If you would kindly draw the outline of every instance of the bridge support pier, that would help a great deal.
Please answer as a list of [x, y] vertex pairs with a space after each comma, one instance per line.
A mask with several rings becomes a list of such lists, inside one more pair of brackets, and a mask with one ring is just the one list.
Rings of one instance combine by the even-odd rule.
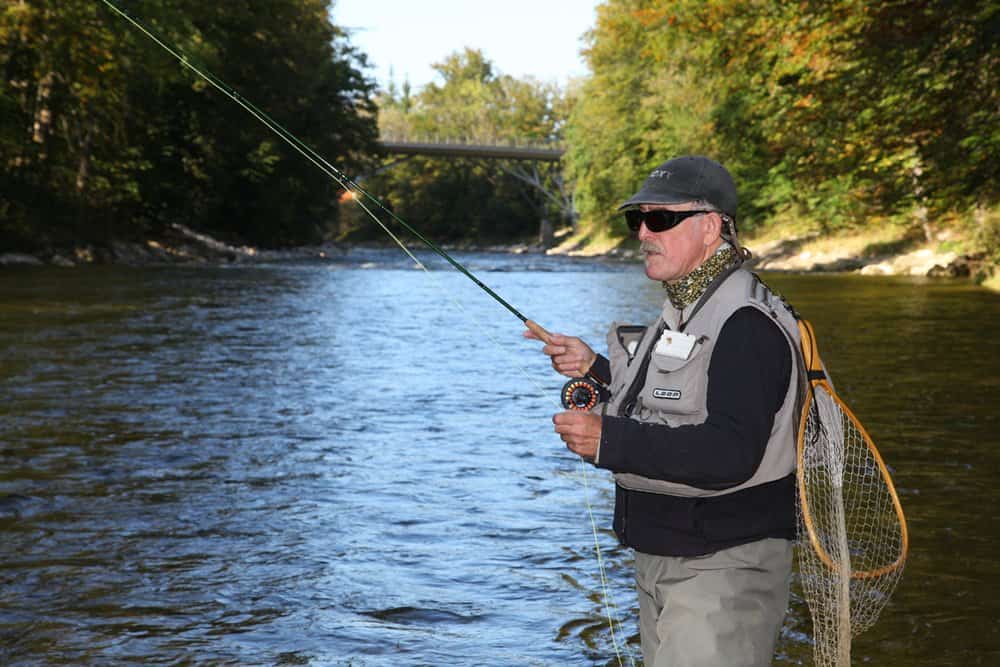
[[544, 249], [549, 249], [555, 245], [554, 225], [547, 218], [543, 217], [540, 222], [539, 231], [539, 244]]

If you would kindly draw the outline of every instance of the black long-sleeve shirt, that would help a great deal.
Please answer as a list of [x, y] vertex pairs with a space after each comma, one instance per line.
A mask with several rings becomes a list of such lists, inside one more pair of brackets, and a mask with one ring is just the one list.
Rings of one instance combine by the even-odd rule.
[[[708, 368], [707, 417], [703, 424], [674, 427], [643, 423], [628, 418], [605, 416], [602, 421], [602, 435], [597, 466], [617, 472], [626, 472], [707, 489], [722, 489], [734, 487], [751, 478], [762, 460], [775, 418], [789, 387], [792, 361], [788, 343], [776, 324], [758, 309], [749, 306], [736, 311], [723, 326]], [[666, 555], [698, 555], [767, 537], [794, 538], [795, 527], [793, 474], [781, 480], [720, 496], [691, 498], [617, 489], [615, 528], [622, 542], [641, 551]]]

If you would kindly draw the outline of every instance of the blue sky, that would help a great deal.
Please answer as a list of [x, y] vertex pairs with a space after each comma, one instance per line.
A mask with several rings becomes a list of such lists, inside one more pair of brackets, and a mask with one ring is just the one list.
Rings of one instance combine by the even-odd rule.
[[430, 65], [467, 46], [481, 49], [502, 73], [518, 77], [533, 76], [541, 80], [565, 84], [570, 77], [584, 75], [587, 69], [579, 53], [582, 46], [581, 36], [593, 26], [597, 0], [509, 0], [486, 2], [474, 0], [334, 0], [333, 22], [350, 30], [352, 43], [368, 54], [373, 67], [371, 72], [383, 87], [388, 83], [390, 67], [398, 84], [407, 78], [416, 90], [436, 77]]

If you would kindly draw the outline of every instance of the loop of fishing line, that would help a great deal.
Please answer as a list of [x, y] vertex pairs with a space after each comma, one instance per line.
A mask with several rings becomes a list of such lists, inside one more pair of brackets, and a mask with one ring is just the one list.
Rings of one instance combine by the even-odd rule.
[[[594, 542], [594, 550], [598, 566], [599, 579], [605, 610], [605, 614], [619, 667], [623, 667], [622, 656], [619, 646], [616, 628], [621, 631], [621, 624], [618, 607], [613, 598], [602, 551], [594, 508], [591, 498], [592, 490], [590, 482], [591, 473], [590, 466], [582, 458], [578, 458], [584, 489], [583, 497]], [[481, 328], [487, 338], [496, 348], [507, 356], [508, 361], [521, 376], [541, 395], [549, 394], [549, 390], [542, 386], [534, 374], [529, 373], [503, 343], [493, 335], [490, 327], [485, 326]], [[452, 303], [455, 307], [472, 320], [478, 321], [479, 317], [470, 311], [450, 292], [441, 285], [436, 275], [424, 265], [414, 258], [418, 267], [431, 277], [436, 286]], [[623, 642], [630, 665], [635, 666], [635, 660], [627, 648], [627, 644]], [[407, 254], [413, 256], [402, 241], [397, 240]], [[559, 410], [565, 407], [560, 403], [554, 403]]]
[[[429, 275], [434, 275], [361, 198], [360, 194], [440, 256], [523, 322], [528, 322], [527, 318], [442, 249], [424, 236], [357, 183], [230, 86], [210, 72], [193, 64], [188, 57], [167, 43], [126, 12], [108, 0], [100, 0], [113, 12], [128, 22], [171, 55], [184, 66], [242, 108], [349, 193], [366, 214], [392, 239], [417, 267]], [[612, 600], [591, 499], [588, 465], [580, 458], [585, 490], [584, 498], [593, 536], [605, 609], [614, 649], [619, 667], [623, 664], [616, 631], [621, 625], [617, 618], [617, 607]], [[440, 290], [465, 314], [475, 320], [479, 319], [467, 309], [449, 292], [435, 281], [435, 287]], [[514, 365], [519, 374], [544, 395], [544, 390], [534, 377], [515, 361]], [[482, 326], [482, 330], [493, 345], [507, 354], [508, 350], [490, 332], [490, 326]], [[635, 661], [628, 652], [629, 661], [634, 667]]]

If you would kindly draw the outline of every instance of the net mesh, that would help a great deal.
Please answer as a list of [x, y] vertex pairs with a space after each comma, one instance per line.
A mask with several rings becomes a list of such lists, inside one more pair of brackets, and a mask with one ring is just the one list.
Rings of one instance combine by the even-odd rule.
[[887, 471], [874, 445], [861, 425], [825, 382], [814, 382], [804, 412], [799, 447], [799, 497], [798, 510], [800, 530], [799, 566], [801, 583], [813, 618], [816, 666], [849, 666], [851, 638], [874, 625], [901, 576], [907, 548], [905, 520]]

